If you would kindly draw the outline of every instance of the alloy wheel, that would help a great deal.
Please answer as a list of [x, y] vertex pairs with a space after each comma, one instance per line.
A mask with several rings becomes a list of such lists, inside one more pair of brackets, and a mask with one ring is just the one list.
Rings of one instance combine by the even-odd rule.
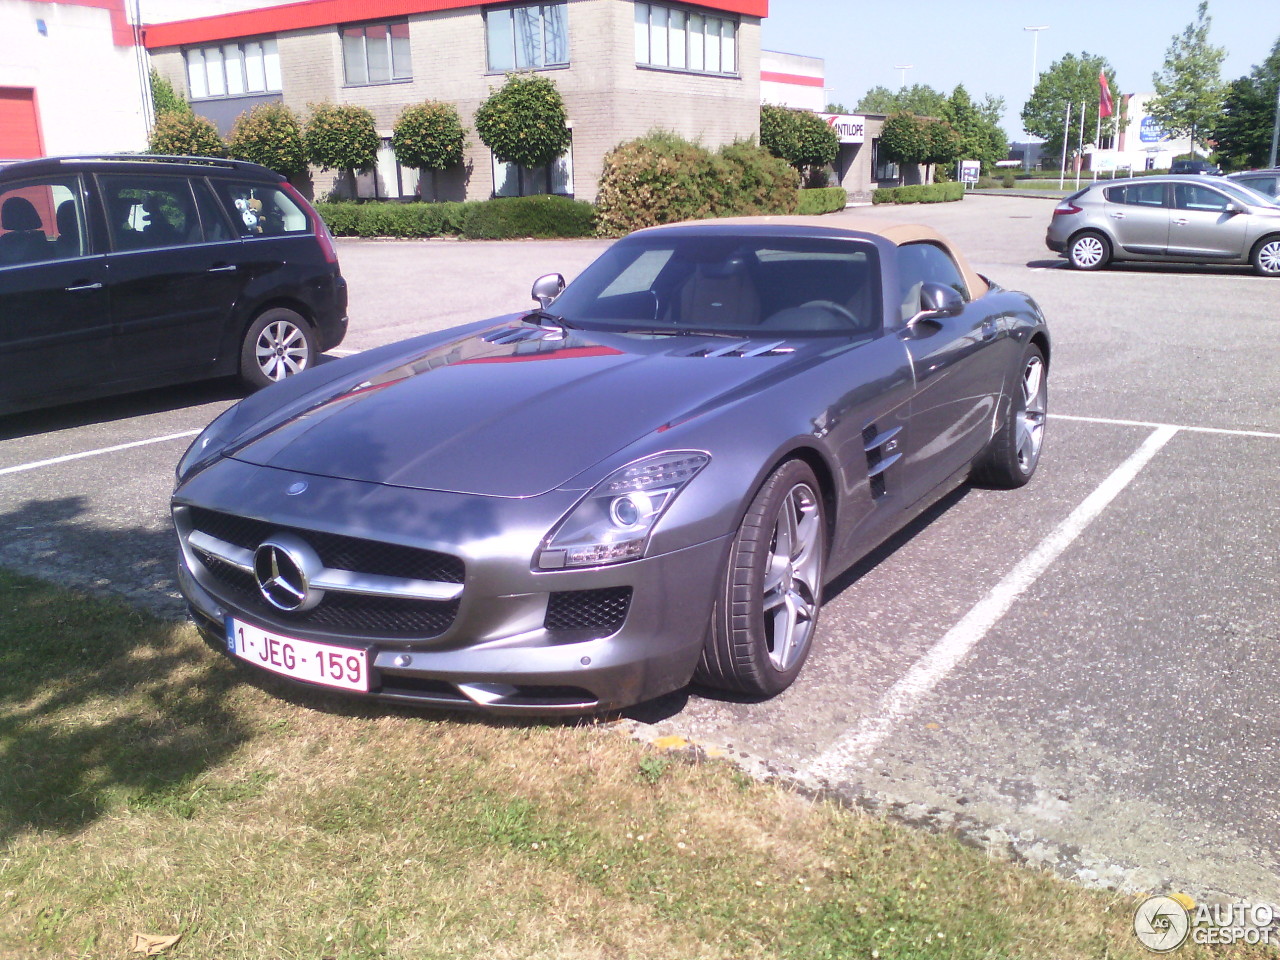
[[816, 494], [807, 483], [798, 483], [788, 492], [775, 519], [765, 571], [762, 602], [766, 643], [773, 666], [780, 671], [788, 671], [807, 650], [819, 607], [822, 568], [821, 547], [823, 536], [821, 511]]

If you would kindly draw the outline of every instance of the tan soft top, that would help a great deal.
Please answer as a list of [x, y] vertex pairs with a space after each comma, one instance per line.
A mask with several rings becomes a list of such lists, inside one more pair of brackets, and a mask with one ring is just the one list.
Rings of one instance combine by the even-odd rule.
[[[663, 226], [684, 226], [697, 224], [714, 225], [766, 225], [828, 229], [836, 232], [853, 231], [877, 235], [898, 246], [915, 242], [930, 242], [938, 244], [948, 251], [959, 267], [967, 284], [971, 301], [988, 293], [989, 285], [970, 265], [964, 255], [934, 228], [923, 224], [891, 222], [870, 217], [843, 215], [838, 218], [793, 216], [778, 216], [735, 217], [690, 221]], [[665, 227], [660, 226], [648, 229], [660, 230]]]

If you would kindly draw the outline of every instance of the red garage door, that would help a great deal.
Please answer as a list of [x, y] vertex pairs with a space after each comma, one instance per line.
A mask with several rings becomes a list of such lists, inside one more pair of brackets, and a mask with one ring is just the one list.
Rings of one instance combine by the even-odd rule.
[[23, 159], [39, 157], [43, 154], [38, 118], [35, 103], [35, 90], [28, 88], [18, 88], [0, 87], [0, 159]]

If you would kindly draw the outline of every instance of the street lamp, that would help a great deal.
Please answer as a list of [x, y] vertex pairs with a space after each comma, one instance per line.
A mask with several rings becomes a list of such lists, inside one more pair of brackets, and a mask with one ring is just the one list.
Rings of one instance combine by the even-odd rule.
[[1038, 40], [1039, 32], [1049, 28], [1046, 24], [1038, 26], [1023, 26], [1024, 31], [1028, 31], [1033, 33], [1033, 58], [1031, 78], [1031, 84], [1033, 92], [1036, 85], [1037, 76]]
[[913, 65], [909, 64], [905, 65], [895, 65], [894, 69], [901, 71], [901, 89], [905, 89], [905, 76], [907, 70], [913, 69]]

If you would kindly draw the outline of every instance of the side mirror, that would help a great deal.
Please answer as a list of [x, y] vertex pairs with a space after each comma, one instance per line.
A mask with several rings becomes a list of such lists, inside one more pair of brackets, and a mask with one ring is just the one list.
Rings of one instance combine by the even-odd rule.
[[961, 294], [951, 286], [933, 282], [922, 283], [920, 294], [920, 310], [908, 323], [908, 327], [926, 319], [940, 319], [957, 316], [964, 311], [965, 302]]
[[1225, 208], [1225, 212], [1229, 214], [1241, 214], [1249, 212], [1246, 206], [1241, 203], [1233, 200], [1228, 202]]
[[532, 298], [539, 302], [542, 309], [546, 309], [560, 294], [565, 288], [566, 284], [562, 275], [558, 273], [551, 273], [538, 278], [533, 284], [531, 294]]

